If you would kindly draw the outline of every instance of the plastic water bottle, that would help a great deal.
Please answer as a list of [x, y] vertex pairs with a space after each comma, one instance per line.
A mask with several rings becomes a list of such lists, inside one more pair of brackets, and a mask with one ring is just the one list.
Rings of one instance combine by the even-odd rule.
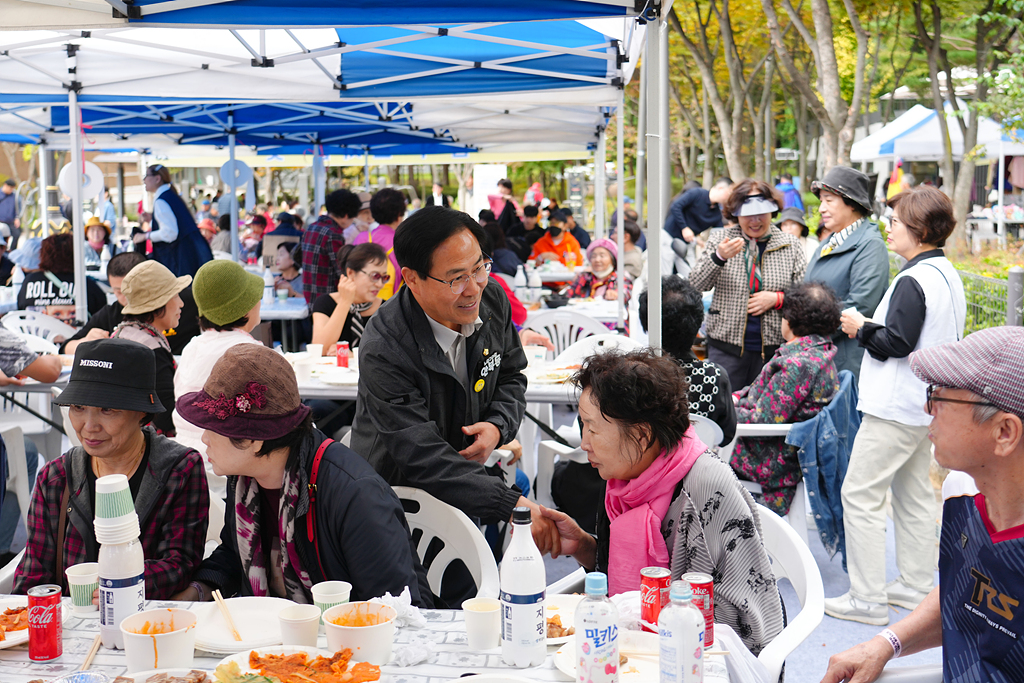
[[111, 259], [110, 250], [105, 244], [101, 251], [100, 258], [100, 266], [99, 273], [102, 278], [106, 279], [106, 275], [109, 262]]
[[528, 281], [529, 297], [531, 301], [539, 301], [541, 297], [543, 289], [540, 274], [537, 270], [530, 273]]
[[670, 603], [661, 609], [658, 621], [660, 652], [660, 683], [702, 683], [704, 678], [704, 617], [700, 610], [693, 604], [691, 586], [685, 581], [674, 581], [670, 587]]
[[262, 299], [262, 306], [273, 306], [275, 294], [274, 291], [275, 279], [271, 272], [269, 267], [265, 267], [263, 276], [264, 282], [264, 287]]
[[513, 512], [512, 534], [510, 543], [503, 557], [500, 570], [500, 595], [502, 623], [501, 651], [503, 663], [520, 668], [537, 666], [543, 663], [547, 654], [545, 608], [546, 574], [543, 559], [532, 537], [531, 510], [527, 507], [516, 507]]
[[614, 683], [619, 681], [619, 669], [618, 612], [615, 606], [607, 597], [607, 576], [599, 571], [586, 574], [585, 587], [586, 597], [577, 605], [575, 613], [576, 679], [578, 683]]

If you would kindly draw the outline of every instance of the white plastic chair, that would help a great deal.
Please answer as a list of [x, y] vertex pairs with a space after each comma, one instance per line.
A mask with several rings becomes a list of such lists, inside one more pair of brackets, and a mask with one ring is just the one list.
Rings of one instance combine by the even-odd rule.
[[555, 346], [555, 353], [556, 357], [579, 340], [594, 335], [608, 334], [608, 328], [597, 320], [578, 312], [557, 309], [540, 313], [527, 322], [528, 327], [538, 332], [547, 334]]
[[77, 332], [76, 328], [48, 315], [29, 311], [13, 311], [3, 316], [1, 322], [6, 329], [42, 338], [52, 342], [53, 338], [61, 336], [68, 340]]
[[465, 564], [477, 586], [477, 596], [497, 598], [499, 594], [499, 581], [498, 568], [491, 550], [479, 528], [461, 511], [439, 500], [422, 490], [409, 487], [395, 486], [394, 491], [403, 502], [413, 502], [418, 505], [418, 511], [405, 513], [416, 545], [418, 557], [422, 562], [433, 540], [438, 539], [444, 546], [425, 569], [431, 590], [436, 594], [440, 594], [442, 577], [450, 563], [458, 559]]
[[0, 594], [8, 595], [12, 593], [13, 587], [13, 583], [15, 571], [23, 558], [25, 553], [23, 548], [9, 563], [0, 569]]
[[785, 578], [789, 580], [801, 604], [800, 612], [790, 620], [787, 626], [759, 653], [758, 660], [767, 668], [771, 682], [778, 680], [787, 656], [797, 648], [821, 623], [824, 613], [824, 595], [822, 579], [815, 561], [807, 545], [801, 541], [793, 529], [775, 513], [763, 506], [757, 505], [764, 545], [772, 563], [773, 571], [777, 580]]
[[26, 346], [32, 351], [38, 354], [49, 355], [54, 355], [59, 353], [59, 349], [58, 345], [42, 337], [18, 331], [13, 332], [25, 342]]
[[693, 414], [689, 414], [689, 420], [695, 430], [698, 437], [705, 445], [714, 450], [718, 448], [724, 438], [724, 434], [720, 426], [709, 418], [701, 415]]
[[[72, 447], [80, 447], [81, 443], [71, 424], [69, 417], [70, 406], [59, 406], [65, 433]], [[63, 388], [54, 386], [51, 390], [54, 399], [62, 393]]]
[[[31, 501], [31, 491], [29, 485], [29, 473], [23, 432], [20, 428], [14, 427], [1, 432], [7, 450], [8, 462], [8, 478], [6, 484], [6, 492], [15, 494], [18, 500], [22, 521], [27, 525], [27, 518]], [[45, 462], [40, 453], [36, 466], [35, 475]]]
[[641, 348], [642, 344], [625, 336], [606, 333], [596, 333], [578, 340], [562, 351], [554, 359], [555, 364], [575, 364], [596, 353], [613, 350], [620, 350], [626, 352]]
[[875, 682], [879, 683], [942, 683], [943, 679], [942, 665], [931, 664], [933, 665], [905, 666], [907, 667], [895, 666], [884, 669]]
[[556, 581], [548, 585], [546, 592], [550, 595], [553, 594], [569, 594], [582, 592], [584, 588], [586, 572], [582, 567], [578, 567], [575, 571]]

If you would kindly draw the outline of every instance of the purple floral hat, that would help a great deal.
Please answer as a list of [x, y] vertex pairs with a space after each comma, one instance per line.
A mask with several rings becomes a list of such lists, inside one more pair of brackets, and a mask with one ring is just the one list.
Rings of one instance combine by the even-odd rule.
[[282, 437], [294, 430], [311, 410], [301, 403], [295, 374], [289, 363], [279, 354], [261, 345], [253, 344], [240, 344], [229, 349], [214, 366], [209, 377], [201, 391], [182, 395], [175, 404], [179, 415], [196, 426], [230, 438], [261, 440], [265, 441]]

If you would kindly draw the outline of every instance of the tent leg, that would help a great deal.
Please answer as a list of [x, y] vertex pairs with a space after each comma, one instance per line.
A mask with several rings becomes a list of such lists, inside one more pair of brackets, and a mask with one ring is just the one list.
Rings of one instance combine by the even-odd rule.
[[324, 157], [316, 150], [313, 157], [314, 207], [310, 213], [310, 217], [315, 220], [325, 203], [325, 189], [326, 181], [324, 163]]
[[[40, 225], [40, 236], [44, 238], [49, 235], [49, 182], [51, 155], [49, 148], [41, 141], [38, 151], [38, 167], [39, 171], [38, 188], [38, 198], [39, 206], [38, 210]], [[9, 248], [14, 249], [18, 248], [18, 244], [12, 244]]]
[[[659, 113], [658, 143], [659, 147], [659, 177], [661, 184], [659, 195], [662, 226], [668, 212], [673, 195], [672, 190], [672, 167], [670, 153], [670, 145], [669, 70], [669, 36], [667, 19], [658, 22], [660, 36], [658, 57], [660, 62], [658, 71], [659, 81], [658, 101]], [[662, 9], [663, 13], [668, 10]]]
[[606, 231], [606, 222], [605, 218], [606, 208], [605, 200], [607, 195], [606, 182], [606, 134], [603, 128], [599, 133], [598, 145], [595, 158], [594, 200], [595, 204], [594, 217], [594, 231], [596, 240], [605, 237]]
[[647, 57], [646, 52], [640, 64], [640, 81], [639, 88], [636, 150], [635, 191], [635, 207], [638, 217], [638, 224], [642, 229], [644, 226], [644, 198], [646, 167], [646, 148], [648, 80]]
[[664, 95], [665, 80], [661, 72], [664, 63], [660, 56], [667, 30], [667, 23], [660, 19], [648, 24], [644, 61], [648, 64], [647, 115], [647, 136], [655, 141], [648, 149], [648, 181], [647, 185], [648, 201], [647, 239], [648, 249], [648, 330], [650, 347], [658, 351], [662, 345], [661, 294], [661, 236], [664, 220], [661, 173], [664, 171], [661, 156], [663, 148], [660, 137], [664, 128], [661, 121], [664, 110], [661, 105]]
[[73, 205], [72, 222], [73, 252], [75, 268], [74, 279], [75, 319], [84, 325], [88, 318], [86, 284], [84, 257], [84, 241], [82, 199], [82, 181], [83, 159], [80, 114], [76, 91], [72, 89], [69, 93], [69, 119], [71, 135], [71, 162], [74, 174], [74, 186], [71, 198]]
[[1005, 214], [1004, 203], [1005, 173], [1005, 161], [1003, 140], [1001, 134], [999, 144], [998, 190], [997, 232], [999, 236], [999, 243], [1001, 248], [1005, 250], [1007, 245], [1006, 240]]
[[619, 256], [616, 260], [617, 272], [617, 323], [616, 328], [619, 333], [624, 333], [625, 328], [624, 323], [625, 298], [624, 293], [625, 274], [624, 263], [625, 258], [624, 241], [624, 202], [625, 186], [624, 151], [624, 91], [620, 87], [618, 97], [616, 123], [616, 169], [617, 173], [616, 210], [616, 243]]
[[[239, 209], [237, 193], [237, 175], [235, 172], [235, 162], [236, 142], [234, 133], [229, 133], [229, 157], [232, 169], [230, 185], [230, 203], [229, 203], [231, 214], [230, 224], [231, 238], [231, 249], [232, 259], [237, 262], [239, 258], [240, 244], [238, 230], [238, 219]], [[229, 112], [228, 119], [228, 126], [229, 130], [234, 130], [234, 119], [233, 112]]]
[[364, 158], [364, 175], [366, 187], [366, 191], [369, 193], [372, 193], [371, 185], [370, 168], [370, 163], [369, 152], [367, 148]]

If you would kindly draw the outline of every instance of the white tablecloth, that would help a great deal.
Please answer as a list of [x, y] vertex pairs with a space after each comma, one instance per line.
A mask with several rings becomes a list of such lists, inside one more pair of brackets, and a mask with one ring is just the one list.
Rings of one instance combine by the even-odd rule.
[[275, 320], [300, 320], [306, 318], [309, 314], [309, 310], [304, 297], [291, 297], [286, 299], [283, 303], [275, 298], [274, 303], [269, 306], [265, 305], [261, 306], [261, 319], [266, 321]]

